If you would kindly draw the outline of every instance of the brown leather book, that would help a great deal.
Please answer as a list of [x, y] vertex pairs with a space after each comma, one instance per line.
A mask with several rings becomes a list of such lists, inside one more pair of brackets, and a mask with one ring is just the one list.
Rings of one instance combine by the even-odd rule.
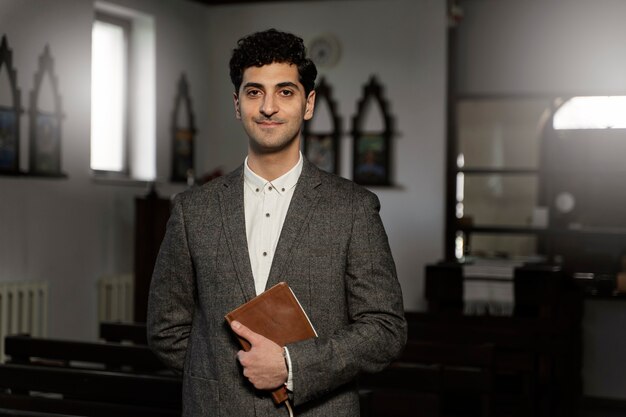
[[[256, 333], [260, 334], [282, 347], [288, 344], [318, 336], [315, 331], [308, 317], [299, 303], [293, 292], [285, 282], [280, 282], [234, 310], [228, 313], [225, 317], [229, 324], [233, 321], [238, 321]], [[281, 404], [288, 399], [286, 387], [282, 386], [272, 392], [273, 401], [277, 404]], [[239, 341], [245, 351], [249, 351], [251, 347], [248, 341], [238, 336]]]

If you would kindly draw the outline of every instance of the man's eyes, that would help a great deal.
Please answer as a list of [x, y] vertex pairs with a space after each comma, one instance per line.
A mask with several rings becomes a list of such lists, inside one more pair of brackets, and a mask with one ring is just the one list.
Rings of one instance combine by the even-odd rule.
[[[262, 95], [263, 91], [256, 89], [246, 90], [246, 95], [250, 97], [257, 97]], [[294, 95], [294, 91], [293, 91], [289, 89], [278, 90], [278, 95], [282, 97], [289, 97]]]

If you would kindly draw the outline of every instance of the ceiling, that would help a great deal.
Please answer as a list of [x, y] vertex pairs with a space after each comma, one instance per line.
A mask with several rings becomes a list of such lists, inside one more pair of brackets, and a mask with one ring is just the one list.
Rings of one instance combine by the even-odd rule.
[[[190, 0], [195, 2], [204, 4], [208, 6], [213, 5], [237, 4], [248, 3], [258, 3], [279, 2], [283, 2], [294, 1], [292, 0]], [[304, 1], [300, 0], [298, 1]]]

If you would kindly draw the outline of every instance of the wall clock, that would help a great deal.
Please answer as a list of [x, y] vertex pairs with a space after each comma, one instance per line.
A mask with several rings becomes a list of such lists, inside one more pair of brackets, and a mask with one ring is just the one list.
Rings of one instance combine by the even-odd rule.
[[338, 40], [335, 36], [328, 34], [324, 34], [316, 37], [311, 40], [308, 47], [309, 56], [317, 66], [326, 68], [334, 66], [339, 61], [340, 55], [340, 45]]

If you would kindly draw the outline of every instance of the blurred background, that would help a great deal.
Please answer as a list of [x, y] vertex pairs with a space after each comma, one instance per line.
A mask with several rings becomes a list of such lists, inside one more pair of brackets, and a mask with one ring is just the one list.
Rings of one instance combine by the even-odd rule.
[[[300, 35], [306, 43], [328, 88], [307, 131], [331, 137], [332, 162], [324, 167], [351, 179], [358, 163], [357, 141], [368, 133], [384, 138], [386, 181], [363, 184], [377, 194], [404, 295], [405, 309], [419, 322], [424, 314], [436, 314], [441, 301], [433, 292], [460, 288], [464, 314], [515, 317], [524, 315], [519, 307], [468, 311], [471, 302], [516, 305], [520, 282], [517, 268], [530, 265], [558, 269], [559, 284], [550, 290], [574, 295], [564, 303], [558, 296], [531, 295], [545, 314], [546, 304], [556, 309], [551, 317], [570, 316], [572, 361], [566, 366], [575, 378], [574, 396], [623, 409], [626, 401], [626, 363], [621, 357], [626, 348], [626, 283], [619, 273], [626, 270], [626, 191], [626, 132], [626, 3], [618, 0], [449, 0], [336, 0], [282, 1], [140, 0], [0, 0], [0, 263], [0, 335], [24, 332], [71, 340], [98, 340], [98, 324], [104, 320], [142, 322], [152, 265], [163, 232], [171, 196], [238, 167], [246, 155], [247, 138], [235, 118], [227, 63], [239, 37], [272, 27]], [[471, 285], [472, 275], [482, 277], [499, 267], [514, 286], [501, 291]], [[450, 265], [467, 283], [426, 283]], [[551, 402], [542, 415], [567, 415]], [[321, 149], [309, 145], [305, 152], [312, 160]], [[557, 354], [569, 348], [560, 344]]]

